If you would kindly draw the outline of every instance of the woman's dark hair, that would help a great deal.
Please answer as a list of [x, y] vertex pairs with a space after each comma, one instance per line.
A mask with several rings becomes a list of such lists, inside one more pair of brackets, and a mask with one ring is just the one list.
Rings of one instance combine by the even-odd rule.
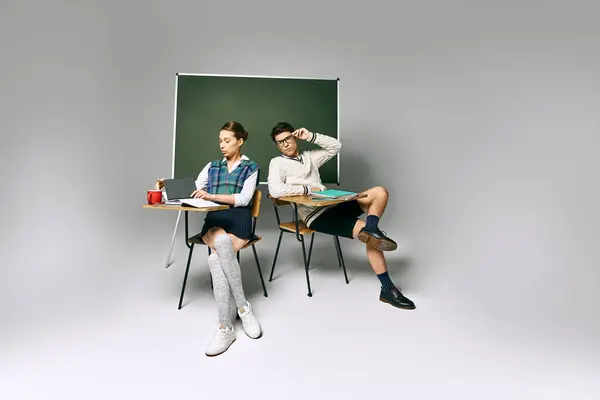
[[275, 136], [276, 136], [281, 133], [286, 132], [294, 132], [294, 129], [295, 130], [293, 126], [287, 122], [278, 122], [273, 128], [271, 134], [272, 140], [275, 141]]
[[221, 130], [226, 130], [232, 132], [238, 140], [240, 139], [247, 140], [248, 137], [248, 133], [241, 124], [235, 121], [230, 121], [226, 123], [221, 127]]

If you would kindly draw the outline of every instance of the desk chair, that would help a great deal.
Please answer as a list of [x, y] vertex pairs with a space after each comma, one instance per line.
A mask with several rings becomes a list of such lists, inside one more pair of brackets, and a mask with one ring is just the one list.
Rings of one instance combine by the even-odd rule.
[[[256, 189], [253, 196], [251, 214], [253, 219], [252, 232], [252, 237], [244, 247], [238, 251], [237, 256], [238, 262], [240, 262], [240, 254], [242, 250], [252, 246], [252, 248], [256, 264], [263, 290], [264, 297], [268, 297], [268, 295], [262, 273], [256, 249], [255, 244], [261, 240], [261, 237], [255, 234], [256, 224], [260, 211], [260, 205], [262, 197], [262, 192], [258, 189]], [[189, 249], [188, 259], [184, 278], [180, 298], [178, 309], [181, 309], [189, 270], [193, 251], [195, 245], [205, 245], [199, 233], [187, 240]], [[208, 247], [208, 254], [211, 255], [211, 249]], [[212, 276], [211, 277], [211, 288], [213, 287]]]
[[[272, 200], [280, 233], [271, 271], [270, 273], [269, 282], [273, 280], [273, 275], [281, 242], [284, 233], [288, 233], [295, 234], [297, 239], [301, 244], [304, 261], [308, 292], [307, 295], [312, 298], [312, 294], [309, 275], [309, 267], [314, 238], [316, 231], [307, 227], [303, 222], [299, 221], [297, 210], [297, 205], [293, 204], [295, 212], [293, 221], [282, 223], [279, 216], [278, 207], [284, 205], [290, 205], [289, 202], [280, 200], [268, 195], [268, 197]], [[347, 273], [338, 236], [334, 236], [334, 241], [339, 264], [338, 267], [342, 267], [344, 274], [346, 284], [349, 284]], [[306, 254], [304, 236], [311, 234], [311, 239], [309, 247], [308, 258]]]

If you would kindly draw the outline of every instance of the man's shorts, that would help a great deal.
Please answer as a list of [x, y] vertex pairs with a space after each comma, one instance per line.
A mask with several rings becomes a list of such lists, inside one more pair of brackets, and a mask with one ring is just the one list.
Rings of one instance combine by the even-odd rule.
[[353, 232], [356, 222], [364, 212], [357, 201], [353, 199], [353, 201], [344, 202], [327, 209], [310, 224], [310, 228], [318, 232], [324, 233], [340, 237], [353, 238]]

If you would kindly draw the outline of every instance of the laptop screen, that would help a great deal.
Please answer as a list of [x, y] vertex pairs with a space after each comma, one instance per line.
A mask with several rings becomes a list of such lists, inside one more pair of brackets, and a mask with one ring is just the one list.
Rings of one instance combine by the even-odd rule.
[[176, 178], [174, 179], [165, 179], [164, 183], [165, 193], [167, 200], [175, 200], [182, 199], [191, 198], [192, 192], [196, 190], [196, 186], [195, 182], [193, 178]]

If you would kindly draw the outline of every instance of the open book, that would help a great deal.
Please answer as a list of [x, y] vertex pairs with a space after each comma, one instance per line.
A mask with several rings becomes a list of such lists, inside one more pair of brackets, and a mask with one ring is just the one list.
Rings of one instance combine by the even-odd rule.
[[313, 192], [311, 193], [311, 197], [318, 199], [324, 199], [351, 198], [359, 194], [354, 192], [339, 190], [328, 189], [323, 191]]
[[219, 206], [220, 204], [202, 199], [190, 198], [184, 198], [186, 199], [169, 200], [165, 202], [166, 205], [170, 205], [189, 206], [199, 208], [212, 207]]

